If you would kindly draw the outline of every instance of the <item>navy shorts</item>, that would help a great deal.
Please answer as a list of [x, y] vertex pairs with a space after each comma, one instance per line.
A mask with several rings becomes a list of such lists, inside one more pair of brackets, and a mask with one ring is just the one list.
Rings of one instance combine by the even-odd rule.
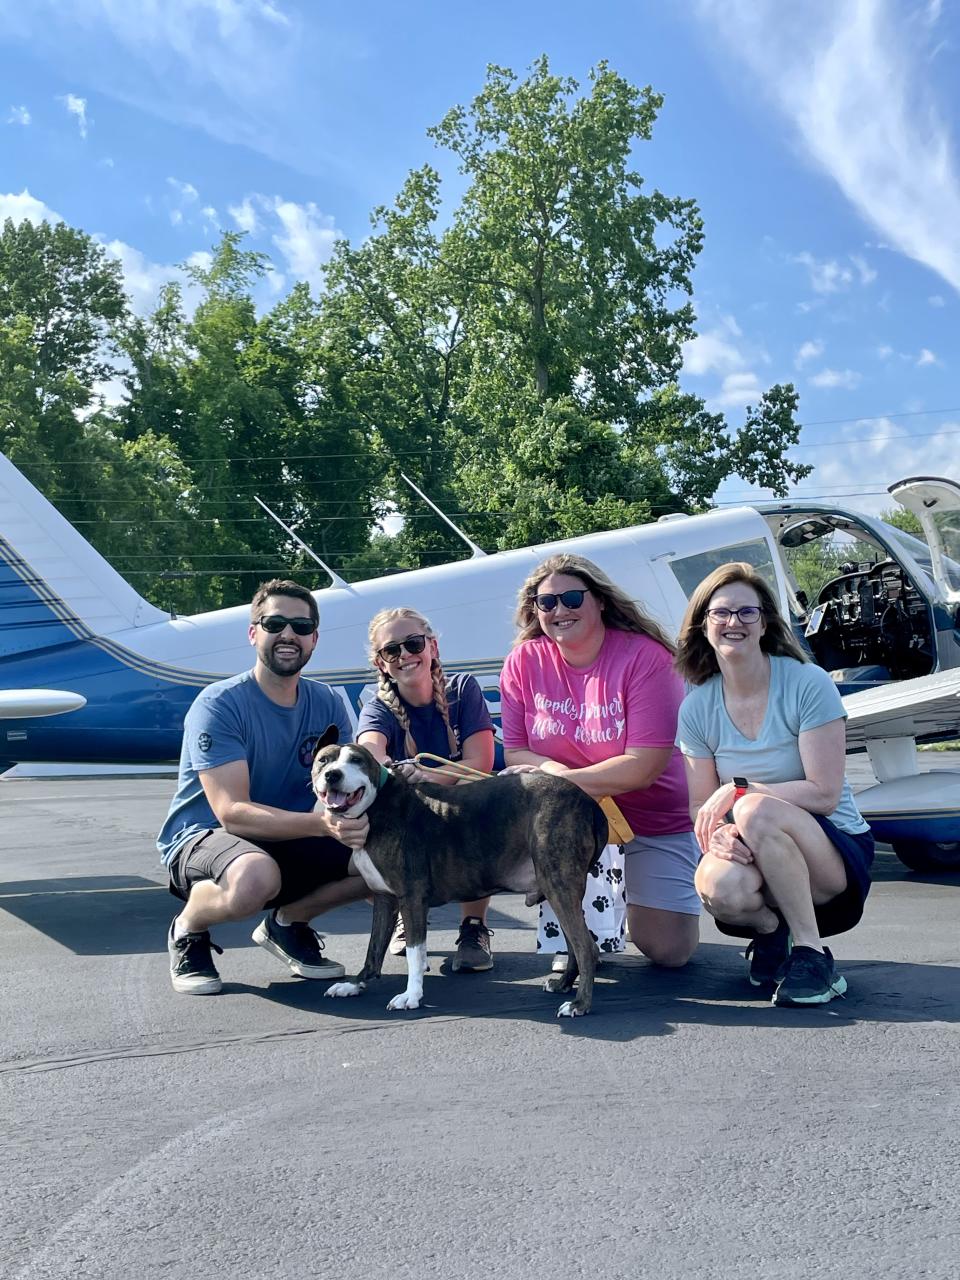
[[[863, 913], [865, 901], [870, 888], [870, 868], [873, 862], [875, 850], [874, 838], [869, 829], [861, 833], [850, 833], [842, 831], [823, 815], [811, 814], [838, 852], [844, 864], [847, 875], [847, 886], [840, 894], [824, 903], [815, 906], [818, 931], [821, 937], [828, 937], [851, 930], [859, 921]], [[730, 936], [753, 938], [756, 932], [744, 926], [730, 925], [715, 919], [718, 930]]]
[[227, 867], [241, 855], [251, 852], [267, 853], [277, 864], [281, 874], [281, 889], [266, 905], [270, 909], [301, 900], [325, 884], [347, 878], [351, 850], [331, 837], [308, 837], [284, 841], [254, 843], [248, 839], [232, 835], [220, 828], [207, 830], [187, 841], [176, 854], [168, 867], [170, 893], [186, 902], [192, 885], [203, 880], [219, 881]]

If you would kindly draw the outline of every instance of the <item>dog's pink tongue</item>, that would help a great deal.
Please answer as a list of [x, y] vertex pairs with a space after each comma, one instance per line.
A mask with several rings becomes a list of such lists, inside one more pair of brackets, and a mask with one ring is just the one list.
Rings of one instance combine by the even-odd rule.
[[335, 808], [344, 806], [347, 798], [346, 794], [332, 789], [326, 792], [326, 798], [325, 802], [328, 807]]

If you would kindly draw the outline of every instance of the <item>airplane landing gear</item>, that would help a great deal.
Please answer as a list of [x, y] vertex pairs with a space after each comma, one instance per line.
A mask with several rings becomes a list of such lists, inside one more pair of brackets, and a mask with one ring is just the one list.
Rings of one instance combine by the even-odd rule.
[[892, 841], [892, 846], [896, 855], [909, 869], [919, 872], [960, 872], [960, 841], [946, 842], [935, 842], [916, 839]]

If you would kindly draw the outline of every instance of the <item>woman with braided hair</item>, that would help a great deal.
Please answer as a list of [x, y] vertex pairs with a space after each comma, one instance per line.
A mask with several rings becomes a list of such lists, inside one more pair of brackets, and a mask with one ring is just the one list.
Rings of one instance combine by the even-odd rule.
[[[464, 674], [445, 675], [439, 657], [437, 638], [428, 620], [413, 608], [391, 608], [376, 613], [368, 628], [369, 654], [378, 675], [377, 693], [360, 712], [357, 740], [381, 762], [408, 759], [423, 751], [489, 773], [494, 759], [494, 727], [481, 690], [474, 676]], [[493, 965], [486, 914], [489, 898], [461, 904], [461, 925], [451, 969], [456, 972], [489, 970]], [[405, 954], [402, 917], [389, 947], [393, 955]], [[429, 780], [453, 786], [459, 780], [439, 770]]]

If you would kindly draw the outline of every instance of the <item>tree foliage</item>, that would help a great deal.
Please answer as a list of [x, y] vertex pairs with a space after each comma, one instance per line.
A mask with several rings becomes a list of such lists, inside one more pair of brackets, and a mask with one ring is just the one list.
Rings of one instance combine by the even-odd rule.
[[[319, 296], [300, 283], [268, 309], [263, 306], [266, 260], [235, 233], [223, 233], [206, 265], [193, 265], [164, 288], [150, 316], [134, 316], [124, 296], [120, 269], [92, 238], [72, 228], [6, 224], [0, 237], [0, 445], [147, 596], [182, 612], [242, 600], [267, 573], [292, 572], [316, 581], [315, 565], [255, 503], [258, 496], [345, 576], [366, 576], [462, 554], [462, 545], [403, 482], [407, 475], [487, 548], [505, 548], [644, 521], [665, 511], [701, 509], [731, 472], [781, 493], [809, 471], [785, 458], [798, 434], [792, 385], [770, 387], [736, 427], [678, 386], [683, 344], [695, 335], [691, 280], [704, 232], [694, 200], [648, 189], [635, 165], [652, 133], [662, 99], [649, 87], [637, 89], [601, 62], [585, 86], [554, 74], [542, 57], [524, 78], [494, 66], [473, 102], [450, 110], [428, 135], [459, 168], [461, 196], [445, 207], [440, 173], [428, 163], [411, 171], [392, 205], [375, 208], [366, 240], [336, 243]], [[122, 402], [107, 405], [100, 391], [111, 379], [124, 385]], [[392, 510], [404, 518], [399, 535], [386, 537], [381, 523]], [[185, 305], [184, 276], [198, 302]]]

